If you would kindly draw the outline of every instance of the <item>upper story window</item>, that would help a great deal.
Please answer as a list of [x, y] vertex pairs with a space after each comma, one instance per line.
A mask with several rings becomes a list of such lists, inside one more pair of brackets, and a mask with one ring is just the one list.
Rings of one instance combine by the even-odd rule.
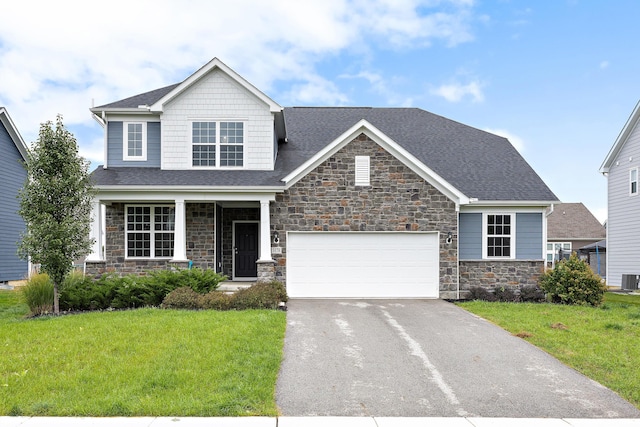
[[123, 160], [146, 161], [147, 153], [147, 146], [146, 123], [142, 122], [123, 122]]
[[638, 168], [634, 168], [630, 169], [630, 176], [629, 180], [630, 184], [629, 187], [630, 195], [637, 195], [638, 193]]
[[202, 166], [207, 167], [242, 167], [244, 164], [244, 151], [245, 129], [244, 122], [230, 121], [193, 121], [191, 134], [192, 140], [192, 165], [198, 167]]
[[483, 249], [486, 258], [515, 258], [514, 235], [515, 231], [514, 214], [485, 214], [484, 219], [484, 231], [483, 235], [485, 244]]

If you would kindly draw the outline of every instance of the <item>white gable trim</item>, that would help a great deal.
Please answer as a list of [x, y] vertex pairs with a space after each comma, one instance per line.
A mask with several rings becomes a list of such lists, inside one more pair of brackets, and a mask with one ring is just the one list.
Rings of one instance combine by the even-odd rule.
[[0, 107], [0, 120], [6, 129], [19, 152], [24, 160], [26, 161], [28, 156], [28, 150], [27, 146], [15, 125], [13, 121], [4, 107]]
[[171, 91], [164, 96], [149, 107], [149, 111], [156, 112], [162, 112], [164, 105], [187, 89], [209, 73], [216, 69], [219, 69], [259, 99], [269, 106], [271, 113], [283, 111], [283, 108], [278, 104], [230, 68], [217, 58], [213, 58], [211, 61], [202, 67], [186, 79]]
[[424, 164], [377, 128], [367, 121], [363, 119], [333, 141], [302, 165], [282, 179], [288, 189], [327, 159], [345, 146], [362, 133], [366, 135], [380, 146], [397, 158], [413, 171], [459, 205], [469, 203], [469, 198]]
[[635, 128], [640, 118], [640, 102], [638, 102], [612, 147], [606, 157], [600, 168], [600, 172], [604, 174], [609, 172], [610, 169], [629, 137]]

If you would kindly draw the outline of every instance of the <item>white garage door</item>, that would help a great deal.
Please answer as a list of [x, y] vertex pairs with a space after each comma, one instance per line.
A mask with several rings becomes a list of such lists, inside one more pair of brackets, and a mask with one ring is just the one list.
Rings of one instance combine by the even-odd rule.
[[352, 232], [290, 232], [287, 236], [287, 291], [289, 296], [295, 298], [439, 298], [439, 268], [438, 233]]

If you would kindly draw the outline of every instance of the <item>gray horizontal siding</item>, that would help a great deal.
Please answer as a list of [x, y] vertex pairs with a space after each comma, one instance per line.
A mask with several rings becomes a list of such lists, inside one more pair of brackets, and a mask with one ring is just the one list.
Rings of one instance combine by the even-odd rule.
[[630, 196], [629, 191], [629, 169], [636, 167], [640, 168], [640, 129], [636, 126], [610, 168], [608, 176], [608, 208], [607, 231], [607, 283], [611, 286], [620, 286], [622, 274], [640, 274], [640, 222], [638, 215], [640, 211], [640, 195]]
[[108, 145], [107, 154], [107, 165], [111, 167], [155, 167], [159, 168], [161, 164], [161, 122], [147, 122], [147, 161], [123, 161], [123, 122], [108, 122], [107, 133], [107, 141]]
[[462, 260], [477, 260], [482, 259], [482, 213], [459, 213], [459, 258]]
[[516, 213], [516, 259], [525, 260], [523, 259], [536, 260], [543, 258], [543, 229], [542, 224], [543, 222], [541, 213]]
[[21, 280], [28, 274], [28, 263], [17, 256], [17, 243], [20, 239], [21, 233], [26, 229], [21, 216], [17, 213], [19, 209], [18, 191], [23, 185], [26, 178], [26, 172], [21, 162], [23, 160], [19, 152], [4, 126], [0, 122], [0, 182], [3, 182], [0, 186], [0, 281]]
[[[543, 241], [542, 213], [518, 213], [516, 216], [516, 259], [523, 260], [537, 260], [542, 259]], [[482, 259], [483, 240], [482, 237], [482, 213], [461, 213], [459, 216], [459, 260], [478, 260]]]

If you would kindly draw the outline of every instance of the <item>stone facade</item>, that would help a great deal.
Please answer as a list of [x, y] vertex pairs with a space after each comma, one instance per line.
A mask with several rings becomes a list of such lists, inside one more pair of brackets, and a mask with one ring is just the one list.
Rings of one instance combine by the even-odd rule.
[[187, 203], [185, 209], [186, 213], [186, 240], [187, 244], [186, 253], [188, 259], [193, 261], [194, 266], [204, 269], [215, 269], [216, 264], [215, 255], [215, 203]]
[[[457, 215], [454, 202], [420, 177], [399, 160], [366, 136], [361, 134], [283, 193], [276, 195], [276, 201], [271, 204], [271, 233], [278, 231], [280, 242], [271, 246], [280, 248], [273, 252], [276, 279], [286, 283], [286, 231], [396, 231], [409, 232], [440, 231], [440, 295], [449, 295], [457, 290]], [[370, 186], [355, 186], [355, 155], [370, 157]], [[446, 240], [449, 231], [453, 236], [453, 241], [447, 245]]]
[[504, 286], [509, 287], [515, 290], [528, 285], [537, 285], [537, 281], [544, 268], [544, 260], [508, 261], [493, 261], [460, 261], [460, 280], [461, 298], [465, 298], [471, 286], [480, 286], [487, 289], [493, 289]]

